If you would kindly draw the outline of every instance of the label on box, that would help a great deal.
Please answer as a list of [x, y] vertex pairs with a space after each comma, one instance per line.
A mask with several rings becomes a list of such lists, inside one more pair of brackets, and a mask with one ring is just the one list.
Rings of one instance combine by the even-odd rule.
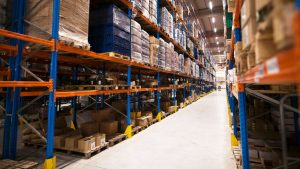
[[95, 150], [96, 148], [96, 143], [95, 142], [91, 142], [91, 150]]
[[278, 60], [275, 56], [275, 58], [272, 58], [266, 61], [267, 73], [268, 74], [270, 75], [279, 73], [280, 72], [279, 63], [278, 65]]

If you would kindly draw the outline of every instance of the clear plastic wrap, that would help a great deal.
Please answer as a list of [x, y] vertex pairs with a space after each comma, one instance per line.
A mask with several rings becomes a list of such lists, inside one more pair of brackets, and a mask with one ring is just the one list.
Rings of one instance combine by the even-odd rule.
[[160, 23], [162, 28], [169, 36], [173, 38], [173, 17], [170, 12], [165, 8], [167, 7], [164, 7], [160, 9]]
[[149, 15], [150, 20], [151, 20], [155, 23], [157, 23], [157, 0], [150, 0], [149, 3], [149, 13], [150, 17]]
[[131, 20], [131, 26], [132, 28], [136, 28], [136, 29], [141, 31], [141, 25], [137, 22], [135, 20]]
[[[64, 0], [60, 2], [59, 39], [64, 41], [71, 42], [76, 46], [89, 46], [88, 40], [89, 14], [89, 0]], [[29, 24], [26, 28], [26, 34], [45, 39], [49, 39], [51, 37], [52, 25], [52, 12], [53, 0], [45, 1], [40, 2], [40, 0], [27, 0], [26, 13], [26, 19], [30, 22], [35, 26]], [[34, 26], [40, 27], [41, 31]]]
[[144, 16], [147, 16], [145, 17], [150, 18], [149, 9], [149, 0], [142, 0], [142, 10], [141, 10]]
[[137, 62], [141, 63], [142, 61], [142, 54], [138, 52], [132, 52], [131, 57], [131, 59]]
[[163, 69], [164, 69], [166, 65], [165, 66], [166, 48], [166, 43], [161, 37], [159, 40], [159, 44], [158, 59], [158, 65]]
[[159, 40], [153, 36], [151, 36], [149, 37], [150, 47], [150, 54], [149, 52], [150, 65], [154, 66], [158, 66], [158, 58], [159, 44]]

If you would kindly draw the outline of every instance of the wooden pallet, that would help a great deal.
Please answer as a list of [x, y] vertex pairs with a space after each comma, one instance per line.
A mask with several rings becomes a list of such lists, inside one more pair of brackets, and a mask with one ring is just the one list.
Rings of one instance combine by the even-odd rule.
[[7, 160], [0, 160], [0, 169], [36, 169], [38, 165], [38, 163], [36, 162], [29, 161], [23, 160], [19, 161]]
[[109, 144], [110, 147], [115, 145], [127, 139], [127, 135], [125, 134], [117, 134], [113, 136], [108, 140]]
[[129, 60], [129, 57], [118, 53], [112, 52], [106, 52], [108, 53], [104, 53], [110, 56], [111, 57], [115, 57], [127, 60]]
[[141, 89], [141, 86], [130, 86], [130, 89], [132, 89], [136, 90]]
[[92, 156], [97, 154], [109, 148], [109, 144], [107, 141], [104, 145], [96, 147], [95, 149], [88, 151], [84, 151], [77, 149], [70, 149], [63, 147], [56, 147], [55, 150], [60, 152], [64, 152], [68, 154], [71, 154], [82, 155], [86, 158], [88, 159], [89, 158]]
[[132, 134], [134, 135], [142, 131], [143, 130], [141, 126], [137, 126], [132, 129]]
[[66, 38], [60, 37], [59, 43], [61, 43], [63, 45], [73, 47], [80, 49], [86, 50], [90, 50], [90, 45], [88, 44], [84, 44], [79, 42], [75, 42], [71, 40], [68, 38]]

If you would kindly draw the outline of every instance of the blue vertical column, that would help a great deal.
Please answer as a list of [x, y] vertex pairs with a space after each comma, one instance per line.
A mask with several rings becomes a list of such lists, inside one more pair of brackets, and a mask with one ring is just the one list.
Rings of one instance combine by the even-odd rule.
[[56, 114], [55, 105], [55, 101], [56, 103], [55, 96], [56, 89], [57, 71], [58, 51], [57, 46], [59, 38], [59, 25], [60, 5], [60, 0], [53, 0], [52, 24], [52, 39], [54, 39], [54, 48], [51, 54], [50, 74], [50, 78], [53, 82], [53, 86], [52, 90], [49, 94], [48, 113], [48, 124], [47, 137], [46, 156], [46, 160], [44, 166], [44, 168], [55, 168], [56, 160], [56, 159], [53, 154], [54, 133], [55, 119], [55, 112]]
[[[127, 108], [126, 110], [127, 114], [126, 112], [127, 116], [127, 125], [130, 125], [131, 124], [130, 119], [130, 112], [131, 114], [130, 110], [131, 98], [131, 93], [127, 93]], [[127, 85], [130, 86], [131, 82], [131, 68], [132, 67], [128, 66], [127, 71]]]
[[[141, 111], [141, 93], [139, 92], [137, 93], [138, 101], [138, 111]], [[141, 72], [139, 68], [138, 75], [139, 85], [141, 85]]]
[[[176, 89], [173, 89], [173, 105], [176, 106], [177, 105], [176, 96]], [[176, 85], [176, 77], [177, 76], [173, 75], [173, 84]]]
[[246, 103], [245, 88], [243, 84], [238, 84], [238, 96], [239, 104], [240, 122], [240, 137], [242, 157], [242, 163], [243, 169], [249, 169], [249, 156], [248, 141], [248, 137], [247, 120]]
[[[157, 91], [157, 112], [160, 113], [161, 111], [160, 100], [161, 98], [160, 97], [161, 91]], [[160, 72], [157, 72], [157, 78], [156, 76], [157, 80], [157, 84], [159, 88], [160, 85]]]
[[[72, 97], [72, 120], [75, 130], [77, 127], [77, 97], [75, 96], [76, 97]], [[74, 66], [76, 67], [73, 67], [72, 74], [72, 78], [74, 85], [78, 85], [77, 79], [78, 77], [78, 66]]]
[[[95, 96], [95, 100], [96, 100], [96, 111], [98, 111], [99, 108], [99, 104], [98, 103], [99, 102], [99, 95], [97, 95]], [[96, 73], [98, 78], [99, 77], [100, 71], [98, 67]], [[97, 83], [97, 86], [99, 84], [98, 81], [96, 82]], [[98, 79], [99, 79], [99, 78]]]

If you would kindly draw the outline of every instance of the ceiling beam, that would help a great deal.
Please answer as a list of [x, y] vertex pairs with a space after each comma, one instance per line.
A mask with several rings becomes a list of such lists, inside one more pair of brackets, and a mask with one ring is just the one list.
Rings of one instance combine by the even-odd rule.
[[208, 8], [203, 9], [199, 9], [195, 10], [195, 12], [196, 16], [193, 15], [192, 19], [193, 18], [199, 18], [212, 17], [217, 15], [221, 15], [225, 14], [223, 12], [223, 6], [216, 6], [215, 8], [214, 6], [212, 10], [211, 10]]
[[224, 38], [224, 30], [218, 30], [217, 32], [211, 31], [206, 31], [205, 34], [206, 38], [210, 38], [223, 36]]

